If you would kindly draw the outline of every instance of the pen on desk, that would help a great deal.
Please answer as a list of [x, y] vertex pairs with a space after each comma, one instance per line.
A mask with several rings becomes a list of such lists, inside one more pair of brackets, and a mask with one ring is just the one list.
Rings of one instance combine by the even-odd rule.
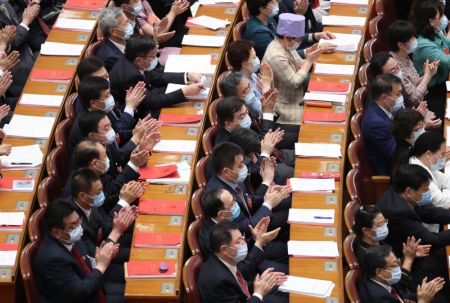
[[314, 219], [332, 219], [332, 217], [328, 217], [318, 216], [314, 216]]

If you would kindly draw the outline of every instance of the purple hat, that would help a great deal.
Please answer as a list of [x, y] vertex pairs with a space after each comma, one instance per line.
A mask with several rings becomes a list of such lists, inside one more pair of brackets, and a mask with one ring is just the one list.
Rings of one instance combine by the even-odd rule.
[[279, 15], [279, 20], [276, 32], [279, 35], [293, 37], [303, 37], [305, 34], [305, 16], [288, 13], [284, 13]]

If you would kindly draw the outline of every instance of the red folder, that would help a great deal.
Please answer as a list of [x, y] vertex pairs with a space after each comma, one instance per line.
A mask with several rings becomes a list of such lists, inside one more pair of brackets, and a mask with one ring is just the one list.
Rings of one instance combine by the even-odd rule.
[[177, 170], [177, 166], [175, 165], [163, 165], [161, 166], [155, 166], [145, 167], [139, 168], [140, 178], [143, 179], [150, 179], [171, 178], [179, 178], [180, 176]]
[[139, 211], [141, 214], [156, 215], [184, 215], [186, 208], [186, 202], [182, 200], [141, 200], [139, 203]]
[[1, 243], [0, 246], [0, 251], [17, 251], [19, 247], [17, 243]]
[[34, 187], [34, 179], [32, 178], [24, 178], [8, 177], [4, 177], [0, 179], [0, 191], [11, 191], [24, 192], [28, 192], [33, 191]]
[[91, 10], [100, 10], [104, 7], [105, 1], [103, 0], [67, 0], [64, 6], [68, 8], [73, 8]]
[[69, 70], [50, 70], [38, 69], [34, 69], [32, 70], [30, 78], [35, 81], [56, 81], [67, 82], [72, 79], [74, 72], [75, 71]]
[[[157, 278], [176, 277], [176, 261], [162, 261], [164, 262], [156, 261], [131, 261], [125, 263], [125, 270], [127, 278]], [[159, 269], [163, 267], [168, 267], [166, 272]]]
[[310, 101], [306, 101], [305, 104], [308, 107], [326, 108], [332, 108], [332, 106], [333, 106], [331, 102], [320, 102]]
[[315, 112], [308, 111], [304, 112], [304, 118], [303, 116], [304, 123], [343, 123], [346, 121], [346, 117], [347, 117], [346, 113], [328, 112]]
[[198, 123], [202, 120], [202, 115], [192, 114], [160, 114], [159, 119], [163, 124], [187, 124]]
[[336, 93], [345, 93], [349, 92], [350, 87], [350, 83], [330, 82], [324, 82], [310, 81], [308, 87], [308, 91], [311, 92], [318, 92], [325, 93], [323, 92]]
[[181, 238], [181, 233], [157, 233], [155, 232], [151, 233], [135, 232], [134, 241], [134, 247], [152, 247], [156, 248], [159, 247], [172, 248], [170, 247], [176, 248], [180, 246]]

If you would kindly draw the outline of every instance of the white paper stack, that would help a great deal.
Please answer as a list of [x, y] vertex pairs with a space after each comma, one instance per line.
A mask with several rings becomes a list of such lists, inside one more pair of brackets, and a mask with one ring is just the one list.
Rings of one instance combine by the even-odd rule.
[[330, 296], [333, 289], [335, 285], [332, 281], [315, 279], [307, 278], [292, 276], [288, 276], [288, 278], [283, 284], [279, 286], [279, 290], [285, 292], [317, 297], [326, 298]]
[[352, 76], [354, 72], [355, 68], [355, 65], [350, 65], [332, 64], [328, 64], [316, 63], [314, 69], [314, 74], [333, 75], [341, 75]]
[[153, 149], [153, 152], [171, 153], [182, 154], [192, 154], [194, 153], [196, 148], [197, 142], [196, 140], [161, 140], [161, 141], [157, 143]]
[[349, 5], [364, 6], [368, 6], [368, 0], [332, 0], [330, 1], [333, 6], [333, 4], [338, 5]]
[[25, 217], [25, 213], [23, 212], [0, 212], [0, 231], [19, 231], [23, 229], [23, 226]]
[[335, 179], [320, 179], [298, 178], [289, 178], [289, 184], [291, 185], [293, 193], [294, 192], [331, 192], [335, 191]]
[[50, 42], [46, 41], [45, 43], [41, 45], [40, 55], [66, 56], [80, 56], [84, 48], [84, 44], [72, 44], [64, 43]]
[[17, 255], [17, 251], [0, 251], [0, 266], [11, 267], [13, 267], [15, 264], [16, 257]]
[[229, 4], [235, 4], [239, 3], [239, 0], [199, 0], [200, 5], [212, 5]]
[[65, 96], [61, 95], [51, 95], [29, 94], [23, 94], [19, 102], [21, 105], [28, 106], [33, 106], [54, 107], [60, 107]]
[[185, 161], [182, 162], [158, 165], [155, 166], [162, 166], [166, 165], [175, 164], [177, 167], [177, 171], [180, 177], [178, 178], [167, 178], [151, 179], [147, 179], [146, 181], [152, 184], [188, 184], [190, 179], [191, 172], [191, 168], [189, 164]]
[[228, 20], [224, 20], [208, 16], [203, 15], [198, 17], [188, 19], [188, 23], [200, 26], [201, 27], [209, 28], [213, 30], [217, 30], [221, 28], [225, 28], [230, 23]]
[[319, 225], [330, 225], [334, 224], [335, 210], [333, 209], [300, 209], [290, 208], [289, 210], [288, 223], [293, 224], [298, 224]]
[[359, 43], [361, 39], [361, 35], [353, 34], [346, 34], [334, 33], [336, 39], [332, 39], [328, 40], [322, 39], [319, 41], [319, 45], [324, 45], [322, 44], [328, 43], [336, 45], [336, 51], [341, 52], [356, 52], [358, 48]]
[[53, 28], [57, 28], [69, 30], [82, 31], [92, 31], [97, 21], [93, 20], [77, 19], [73, 19], [63, 18], [59, 17], [53, 27]]
[[198, 1], [194, 3], [190, 6], [190, 9], [192, 17], [195, 17], [198, 10], [200, 6], [200, 4]]
[[450, 92], [450, 81], [446, 81], [446, 84], [447, 92]]
[[299, 241], [289, 240], [287, 244], [288, 244], [288, 255], [296, 257], [315, 257], [330, 258], [334, 258], [339, 256], [339, 254], [337, 242], [333, 241]]
[[447, 106], [446, 110], [446, 114], [445, 118], [450, 120], [450, 105], [449, 101], [450, 103], [450, 98], [447, 98], [447, 104], [446, 102]]
[[337, 26], [356, 27], [362, 27], [365, 25], [366, 19], [365, 17], [361, 17], [343, 16], [327, 15], [329, 16], [322, 16], [322, 24], [328, 26]]
[[340, 94], [324, 93], [318, 93], [307, 92], [304, 96], [304, 101], [313, 101], [326, 102], [330, 102], [338, 104], [345, 104], [347, 99], [347, 95]]
[[295, 152], [296, 156], [305, 157], [317, 157], [336, 158], [340, 158], [342, 155], [341, 150], [341, 146], [338, 144], [313, 143], [295, 143]]
[[43, 158], [43, 154], [40, 149], [38, 144], [33, 145], [25, 146], [12, 146], [11, 152], [9, 156], [0, 156], [0, 158], [2, 165], [2, 170], [13, 170], [32, 169], [36, 169], [42, 164]]
[[182, 41], [182, 45], [198, 46], [205, 47], [221, 47], [224, 45], [225, 41], [225, 37], [223, 36], [200, 35], [199, 35], [185, 35]]
[[213, 75], [217, 66], [211, 64], [211, 55], [169, 55], [166, 63], [164, 71], [167, 72], [196, 72], [207, 75]]
[[[209, 87], [205, 87], [205, 88], [201, 90], [199, 94], [194, 96], [186, 96], [186, 99], [191, 100], [206, 100], [208, 97], [210, 90], [210, 88]], [[167, 94], [173, 92], [186, 86], [187, 85], [179, 84], [169, 83], [166, 89], [165, 94]]]
[[36, 138], [48, 139], [51, 133], [53, 126], [55, 122], [55, 117], [50, 117], [30, 116], [14, 114], [9, 124], [6, 124], [3, 129], [8, 136], [13, 137]]

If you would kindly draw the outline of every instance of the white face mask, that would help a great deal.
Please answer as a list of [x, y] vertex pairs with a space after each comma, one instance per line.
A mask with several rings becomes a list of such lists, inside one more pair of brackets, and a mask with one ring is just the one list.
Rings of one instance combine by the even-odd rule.
[[159, 58], [155, 57], [147, 68], [143, 69], [146, 71], [151, 71], [156, 68], [156, 67], [158, 63], [158, 59]]
[[414, 39], [409, 46], [408, 51], [407, 50], [408, 54], [409, 54], [413, 53], [417, 48], [418, 47], [418, 43], [417, 39]]
[[301, 43], [302, 42], [295, 42], [294, 45], [291, 46], [286, 49], [289, 51], [297, 50], [299, 47]]
[[108, 113], [112, 111], [114, 109], [115, 105], [115, 101], [113, 96], [111, 94], [108, 98], [103, 101], [105, 104], [105, 108], [102, 110], [107, 113]]
[[66, 244], [71, 245], [72, 245], [79, 241], [83, 235], [83, 229], [81, 225], [80, 223], [80, 225], [70, 232], [68, 232], [70, 237], [68, 240], [65, 240]]
[[269, 13], [269, 17], [273, 17], [277, 15], [278, 15], [279, 11], [279, 5], [277, 2], [273, 7], [271, 12]]
[[240, 122], [240, 126], [243, 128], [250, 128], [251, 126], [251, 119], [249, 115], [246, 115], [244, 119]]
[[256, 57], [251, 61], [249, 61], [251, 65], [251, 67], [249, 68], [252, 73], [256, 73], [260, 68], [260, 61], [258, 57]]
[[106, 136], [106, 140], [107, 140], [106, 144], [111, 144], [115, 142], [116, 138], [116, 132], [111, 127], [110, 131], [107, 132], [105, 136]]
[[392, 74], [398, 77], [402, 82], [403, 80], [403, 76], [401, 70], [397, 71], [399, 72]]

